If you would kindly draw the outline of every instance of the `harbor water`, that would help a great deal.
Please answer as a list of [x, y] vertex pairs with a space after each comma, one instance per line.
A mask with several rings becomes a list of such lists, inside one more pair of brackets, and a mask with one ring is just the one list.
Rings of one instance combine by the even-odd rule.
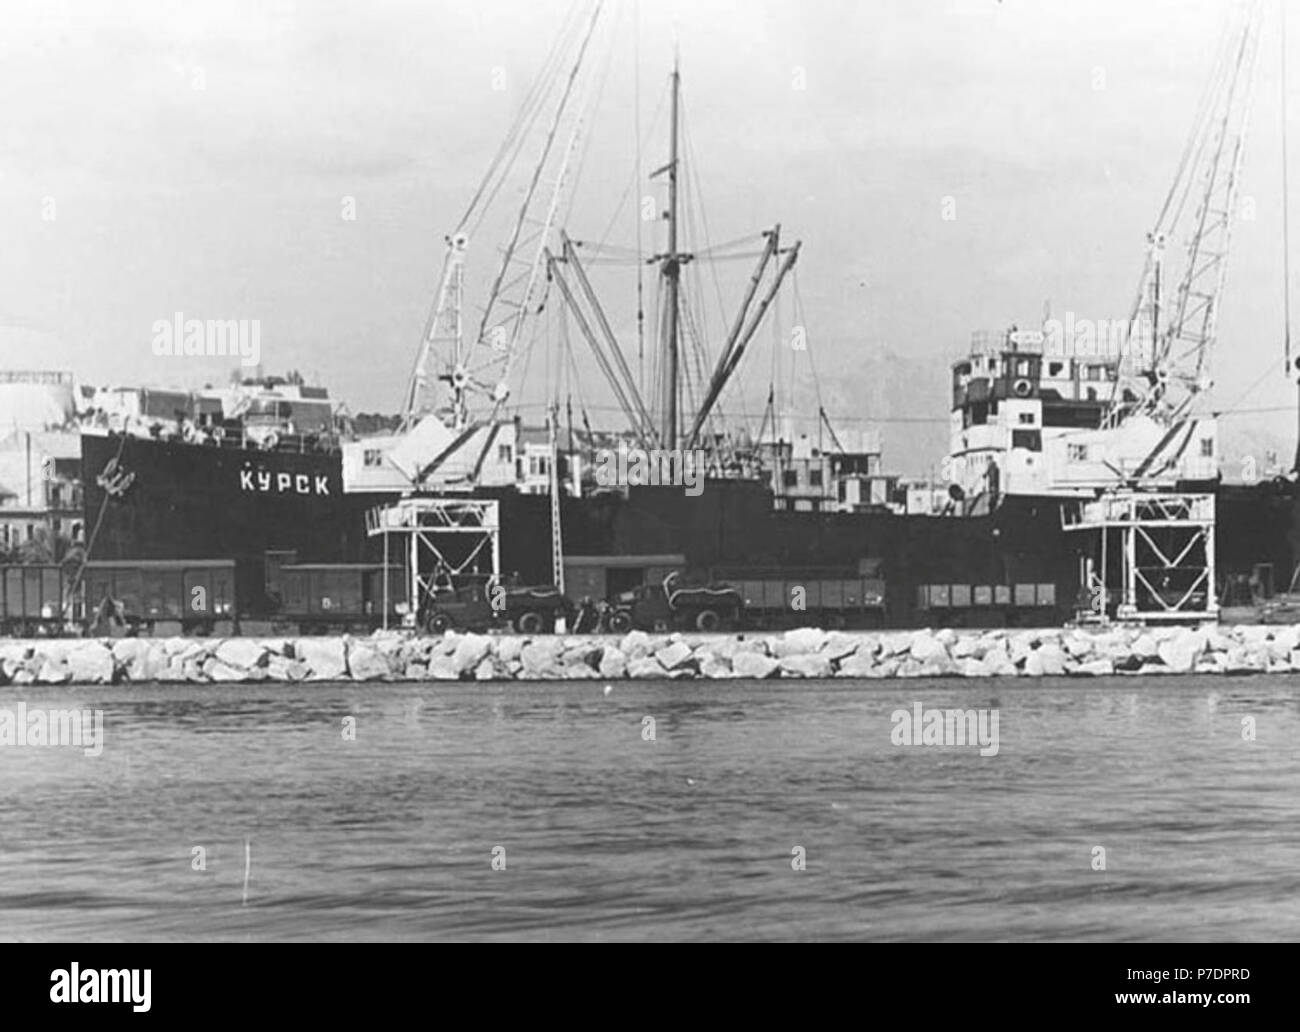
[[[0, 689], [0, 710], [103, 710], [103, 751], [20, 742], [0, 747], [0, 938], [8, 940], [902, 940], [1280, 940], [1300, 938], [1300, 679], [1266, 676], [1016, 680], [798, 681], [500, 683], [15, 686]], [[996, 750], [969, 744], [898, 744], [901, 710], [977, 710], [998, 716]]]

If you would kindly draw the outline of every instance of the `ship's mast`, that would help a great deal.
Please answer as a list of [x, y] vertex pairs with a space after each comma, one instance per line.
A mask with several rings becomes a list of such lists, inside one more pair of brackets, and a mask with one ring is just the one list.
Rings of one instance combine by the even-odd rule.
[[677, 448], [678, 426], [679, 299], [679, 288], [681, 257], [678, 253], [678, 207], [677, 196], [680, 76], [677, 56], [675, 55], [671, 83], [671, 124], [670, 159], [667, 167], [669, 196], [668, 219], [668, 249], [662, 260], [661, 273], [665, 281], [666, 314], [664, 334], [665, 378], [664, 418], [661, 436], [665, 448], [671, 450]]

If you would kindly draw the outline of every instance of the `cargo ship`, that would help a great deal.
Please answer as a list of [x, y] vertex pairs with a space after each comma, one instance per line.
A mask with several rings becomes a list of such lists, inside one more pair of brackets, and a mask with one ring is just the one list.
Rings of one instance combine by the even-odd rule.
[[[509, 138], [539, 130], [543, 142], [474, 333], [466, 333], [466, 268], [478, 201], [501, 192], [511, 163], [496, 161], [447, 245], [444, 267], [399, 419], [385, 432], [349, 436], [321, 419], [304, 435], [298, 410], [319, 399], [261, 383], [262, 401], [207, 408], [192, 398], [163, 433], [105, 425], [84, 430], [81, 440], [87, 539], [93, 560], [234, 559], [241, 612], [274, 615], [282, 567], [305, 563], [402, 564], [406, 609], [414, 610], [437, 562], [459, 575], [561, 585], [574, 596], [609, 597], [672, 569], [696, 581], [734, 583], [763, 622], [856, 622], [890, 627], [1044, 625], [1073, 621], [1217, 619], [1225, 604], [1258, 602], [1295, 568], [1300, 519], [1293, 476], [1233, 487], [1220, 481], [1216, 422], [1203, 410], [1244, 145], [1249, 88], [1260, 40], [1257, 9], [1229, 29], [1188, 152], [1169, 194], [1195, 203], [1166, 207], [1149, 235], [1145, 265], [1120, 347], [1099, 350], [1080, 327], [1052, 323], [975, 335], [969, 352], [952, 365], [951, 433], [942, 499], [916, 498], [880, 469], [878, 448], [845, 448], [825, 411], [826, 443], [783, 430], [771, 405], [757, 436], [737, 435], [720, 420], [726, 389], [800, 254], [775, 226], [750, 240], [758, 260], [731, 327], [687, 391], [691, 337], [682, 273], [711, 249], [687, 250], [680, 229], [680, 73], [669, 76], [670, 133], [667, 162], [652, 175], [667, 181], [666, 246], [635, 261], [655, 266], [661, 297], [652, 387], [638, 380], [587, 273], [596, 246], [569, 237], [555, 222], [580, 123], [569, 99], [601, 11], [598, 3], [588, 21], [567, 27], [571, 62], [555, 59], [532, 104]], [[508, 414], [539, 315], [551, 302], [573, 321], [627, 421], [618, 433], [562, 430], [557, 397], [543, 429]], [[591, 469], [613, 442], [650, 453], [699, 455], [704, 478], [698, 493], [664, 483], [597, 484]], [[845, 607], [846, 583], [880, 597]], [[1174, 238], [1187, 242], [1180, 271], [1164, 252]], [[491, 534], [462, 522], [490, 512]], [[781, 604], [802, 589], [804, 606]]]

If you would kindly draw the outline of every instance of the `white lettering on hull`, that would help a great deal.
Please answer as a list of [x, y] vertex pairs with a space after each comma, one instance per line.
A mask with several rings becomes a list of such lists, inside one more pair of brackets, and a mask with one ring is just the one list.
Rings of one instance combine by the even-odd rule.
[[291, 494], [311, 496], [331, 496], [328, 476], [299, 473], [280, 472], [273, 474], [265, 469], [255, 469], [247, 463], [239, 473], [240, 490], [251, 492], [278, 494]]

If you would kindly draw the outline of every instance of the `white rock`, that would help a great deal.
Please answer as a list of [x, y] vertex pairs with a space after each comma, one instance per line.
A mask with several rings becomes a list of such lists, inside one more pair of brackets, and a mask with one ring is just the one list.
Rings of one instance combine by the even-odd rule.
[[[903, 633], [883, 635], [880, 641], [880, 655], [884, 657], [904, 655], [909, 651], [914, 635]], [[923, 631], [922, 634], [928, 635], [930, 631]]]
[[1290, 625], [1286, 625], [1275, 628], [1272, 637], [1272, 644], [1273, 648], [1279, 656], [1285, 656], [1300, 646], [1300, 628]]
[[1143, 659], [1151, 659], [1159, 655], [1159, 647], [1153, 636], [1142, 632], [1130, 646], [1130, 652]]
[[826, 644], [828, 636], [825, 631], [812, 627], [802, 627], [787, 631], [782, 637], [773, 639], [772, 654], [778, 658], [816, 653]]
[[603, 679], [598, 671], [585, 662], [567, 663], [562, 666], [560, 674], [561, 679], [568, 680], [582, 680]]
[[426, 678], [437, 680], [458, 680], [460, 676], [460, 671], [456, 666], [451, 656], [447, 655], [437, 655], [431, 657], [426, 672]]
[[211, 681], [224, 683], [239, 682], [250, 679], [244, 669], [237, 668], [215, 659], [204, 666], [204, 672]]
[[732, 657], [732, 668], [738, 677], [750, 679], [762, 679], [772, 676], [778, 669], [780, 665], [777, 660], [752, 652], [741, 652]]
[[842, 659], [839, 663], [836, 677], [858, 678], [871, 677], [876, 667], [877, 663], [872, 653], [860, 649], [853, 654]]
[[521, 651], [520, 658], [526, 679], [548, 679], [559, 675], [555, 652], [556, 646], [549, 641], [534, 641], [525, 645]]
[[1043, 674], [1047, 676], [1063, 676], [1066, 672], [1066, 656], [1059, 645], [1052, 643], [1045, 643], [1034, 653], [1039, 657]]
[[496, 644], [495, 653], [498, 660], [505, 664], [515, 660], [519, 659], [525, 640], [517, 636], [508, 636], [499, 639]]
[[782, 677], [789, 676], [808, 678], [826, 678], [831, 676], [832, 671], [831, 664], [824, 654], [811, 655], [807, 654], [798, 654], [783, 657], [779, 662]]
[[909, 650], [911, 658], [922, 664], [935, 661], [941, 657], [945, 660], [949, 658], [946, 646], [939, 638], [927, 631], [921, 631], [913, 635], [909, 646]]
[[269, 657], [266, 669], [270, 680], [284, 682], [291, 682], [303, 680], [308, 676], [309, 671], [305, 664], [297, 660], [288, 658], [282, 655], [274, 654]]
[[347, 664], [344, 640], [336, 638], [300, 638], [294, 643], [295, 656], [305, 664], [311, 672], [308, 679], [313, 681], [345, 679], [347, 672]]
[[1190, 672], [1194, 667], [1200, 652], [1200, 643], [1179, 638], [1161, 643], [1158, 647], [1158, 652], [1161, 662], [1172, 672], [1181, 673]]
[[1089, 636], [1077, 632], [1066, 637], [1063, 643], [1066, 652], [1071, 658], [1080, 659], [1086, 657], [1094, 650], [1095, 644], [1094, 640]]
[[453, 656], [453, 662], [459, 671], [464, 672], [477, 667], [491, 651], [492, 645], [492, 639], [486, 635], [472, 634], [467, 634], [457, 643]]
[[90, 641], [70, 650], [66, 658], [71, 682], [82, 684], [107, 684], [112, 682], [115, 668], [113, 651], [96, 641]]
[[1221, 663], [1225, 673], [1251, 673], [1262, 669], [1262, 665], [1252, 656], [1244, 646], [1234, 645], [1222, 654]]
[[692, 650], [690, 646], [681, 641], [677, 641], [657, 651], [655, 657], [665, 670], [673, 670], [683, 666], [692, 658]]
[[1240, 625], [1234, 629], [1242, 643], [1249, 646], [1265, 644], [1272, 629], [1263, 625]]
[[130, 664], [136, 657], [148, 644], [147, 639], [135, 638], [113, 639], [110, 644], [113, 657], [117, 664], [124, 667]]
[[667, 676], [667, 672], [654, 656], [642, 656], [637, 658], [630, 659], [627, 665], [627, 676], [632, 679], [661, 679]]
[[588, 640], [571, 646], [567, 643], [559, 659], [562, 666], [566, 667], [584, 665], [593, 672], [598, 665], [601, 654], [601, 646], [594, 641]]
[[765, 642], [759, 638], [746, 638], [734, 639], [716, 641], [711, 647], [714, 654], [719, 658], [729, 660], [742, 651], [764, 655], [768, 654]]
[[61, 662], [56, 662], [46, 659], [42, 663], [36, 676], [36, 682], [43, 684], [57, 684], [68, 683], [72, 678], [72, 671], [67, 665]]
[[821, 649], [821, 654], [831, 661], [837, 661], [855, 653], [863, 643], [860, 637], [836, 631], [828, 635]]
[[1102, 658], [1080, 664], [1077, 671], [1078, 675], [1097, 676], [1102, 676], [1114, 674], [1113, 665], [1110, 659], [1106, 658]]
[[235, 638], [220, 642], [213, 653], [220, 662], [229, 666], [243, 670], [259, 665], [266, 650], [261, 643], [253, 640]]
[[620, 650], [630, 659], [643, 658], [651, 651], [651, 640], [649, 635], [639, 630], [632, 630], [625, 635], [619, 645]]
[[150, 643], [137, 650], [129, 662], [122, 668], [127, 680], [136, 683], [160, 680], [164, 677], [168, 667], [168, 657], [162, 646], [157, 643]]
[[623, 678], [627, 671], [627, 657], [619, 647], [612, 645], [608, 645], [604, 649], [599, 666], [599, 674], [606, 679], [610, 680]]
[[702, 678], [713, 680], [730, 679], [739, 677], [734, 671], [729, 660], [710, 654], [706, 658], [700, 661], [699, 672]]
[[391, 671], [387, 658], [377, 649], [368, 644], [353, 641], [347, 653], [349, 671], [352, 681], [366, 681], [382, 679], [390, 675]]
[[951, 648], [950, 654], [954, 660], [959, 660], [984, 655], [979, 637], [963, 636], [958, 638]]
[[1205, 628], [1206, 648], [1215, 652], [1225, 652], [1236, 644], [1235, 640], [1218, 625], [1210, 625]]

